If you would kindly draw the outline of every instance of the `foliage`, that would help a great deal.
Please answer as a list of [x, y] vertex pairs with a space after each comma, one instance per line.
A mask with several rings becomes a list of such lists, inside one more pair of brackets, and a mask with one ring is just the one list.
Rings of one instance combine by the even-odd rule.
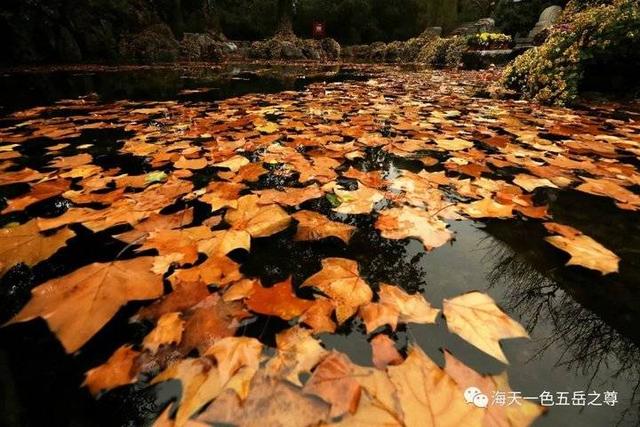
[[418, 62], [424, 63], [435, 68], [451, 68], [456, 67], [460, 64], [463, 54], [467, 47], [467, 41], [466, 37], [460, 36], [455, 36], [448, 38], [437, 38], [423, 47], [418, 56]]
[[576, 99], [580, 92], [589, 89], [616, 90], [615, 86], [602, 86], [603, 82], [600, 73], [607, 73], [609, 83], [618, 81], [619, 89], [627, 90], [637, 84], [637, 76], [633, 76], [631, 70], [637, 70], [640, 65], [640, 50], [636, 48], [640, 43], [640, 6], [635, 0], [615, 0], [612, 4], [589, 7], [573, 13], [565, 13], [563, 22], [552, 29], [546, 42], [541, 46], [530, 50], [515, 60], [504, 72], [503, 83], [507, 88], [518, 91], [528, 98], [545, 103], [567, 104]]
[[468, 45], [473, 48], [486, 49], [494, 47], [507, 47], [511, 44], [512, 40], [511, 36], [505, 34], [499, 33], [489, 33], [485, 32], [469, 36], [467, 40]]

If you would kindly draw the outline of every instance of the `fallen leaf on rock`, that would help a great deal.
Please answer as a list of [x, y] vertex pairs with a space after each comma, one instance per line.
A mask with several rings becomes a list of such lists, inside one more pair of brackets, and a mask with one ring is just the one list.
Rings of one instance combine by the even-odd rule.
[[508, 361], [502, 350], [498, 341], [509, 338], [528, 338], [529, 336], [525, 329], [518, 323], [505, 314], [488, 295], [478, 292], [471, 292], [449, 300], [445, 299], [443, 303], [443, 313], [447, 321], [448, 329], [457, 334], [471, 344], [500, 361], [508, 365]]
[[130, 301], [145, 300], [160, 297], [163, 292], [162, 277], [151, 272], [153, 257], [143, 257], [124, 261], [115, 261], [107, 264], [95, 263], [79, 269], [63, 277], [50, 280], [32, 290], [32, 299], [9, 323], [25, 322], [41, 316], [61, 342], [68, 353], [76, 352], [113, 317], [121, 307]]
[[327, 355], [315, 369], [311, 377], [304, 386], [303, 393], [316, 395], [331, 405], [330, 415], [332, 418], [341, 416], [348, 413], [355, 414], [360, 398], [361, 388], [357, 381], [351, 376], [351, 362], [346, 355], [333, 351]]
[[447, 230], [447, 225], [421, 209], [408, 207], [394, 208], [382, 211], [375, 224], [376, 228], [381, 231], [382, 236], [389, 239], [402, 239], [413, 237], [420, 239], [425, 247], [428, 251], [441, 246], [448, 242], [453, 237], [450, 231]]
[[369, 286], [359, 275], [358, 265], [356, 261], [339, 258], [328, 258], [322, 260], [322, 270], [310, 277], [303, 283], [302, 287], [308, 287], [312, 286], [318, 289], [332, 299], [336, 306], [336, 314], [339, 324], [343, 323], [355, 313], [359, 307], [371, 301], [373, 294]]
[[312, 211], [300, 211], [293, 214], [292, 217], [299, 222], [294, 239], [299, 241], [320, 240], [329, 237], [336, 237], [340, 239], [347, 245], [355, 231], [356, 227], [330, 220], [323, 215]]
[[46, 236], [40, 233], [40, 229], [36, 220], [31, 220], [25, 224], [12, 227], [7, 227], [0, 229], [0, 276], [16, 264], [21, 263], [32, 266], [49, 258], [60, 249], [65, 246], [67, 241], [75, 236], [75, 233], [67, 228], [61, 230], [52, 235]]
[[134, 371], [134, 367], [136, 360], [140, 353], [132, 349], [131, 346], [126, 345], [119, 348], [109, 359], [106, 363], [88, 371], [83, 386], [87, 386], [91, 394], [95, 396], [102, 391], [109, 390], [120, 386], [134, 383], [138, 379]]

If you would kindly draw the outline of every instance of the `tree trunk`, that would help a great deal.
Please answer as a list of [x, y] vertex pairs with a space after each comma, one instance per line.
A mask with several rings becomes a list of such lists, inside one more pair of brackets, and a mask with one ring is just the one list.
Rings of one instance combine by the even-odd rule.
[[277, 7], [277, 13], [278, 27], [276, 33], [276, 37], [283, 38], [296, 38], [293, 29], [293, 22], [294, 0], [278, 0]]

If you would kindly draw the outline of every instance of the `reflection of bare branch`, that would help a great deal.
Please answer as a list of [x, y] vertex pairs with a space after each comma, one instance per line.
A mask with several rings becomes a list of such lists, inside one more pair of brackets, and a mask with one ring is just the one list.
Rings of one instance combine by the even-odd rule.
[[[557, 362], [557, 366], [564, 366], [582, 374], [590, 374], [589, 388], [603, 368], [612, 371], [615, 377], [625, 375], [629, 384], [636, 384], [630, 403], [630, 408], [622, 413], [625, 418], [632, 408], [637, 406], [636, 398], [640, 387], [640, 350], [632, 339], [620, 333], [595, 313], [585, 308], [563, 289], [562, 285], [536, 269], [536, 265], [522, 251], [516, 252], [509, 244], [487, 235], [482, 243], [487, 255], [485, 261], [492, 267], [487, 277], [492, 286], [498, 284], [505, 289], [505, 309], [518, 315], [529, 332], [538, 327], [551, 331], [551, 335], [540, 339], [540, 350], [535, 357], [539, 357], [552, 347], [559, 347], [563, 350]], [[544, 322], [550, 322], [549, 326], [545, 328]]]

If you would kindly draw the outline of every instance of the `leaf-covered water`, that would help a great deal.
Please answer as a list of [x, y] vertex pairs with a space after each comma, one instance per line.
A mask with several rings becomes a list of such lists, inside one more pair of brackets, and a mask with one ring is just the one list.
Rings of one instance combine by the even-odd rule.
[[[262, 115], [267, 123], [256, 123], [264, 139], [282, 126], [305, 132], [291, 121], [289, 106], [306, 97], [304, 113], [323, 118], [311, 131], [327, 135], [344, 133], [343, 140], [323, 142], [349, 144], [363, 136], [340, 127], [338, 103], [344, 108], [351, 101], [341, 95], [352, 94], [349, 118], [370, 114], [372, 105], [377, 109], [371, 133], [397, 143], [392, 149], [373, 140], [359, 155], [341, 159], [336, 180], [341, 189], [324, 190], [333, 197], [313, 197], [296, 207], [283, 204], [287, 213], [304, 210], [320, 213], [329, 219], [358, 227], [346, 244], [335, 236], [318, 241], [295, 241], [296, 224], [267, 237], [253, 236], [250, 251], [236, 250], [229, 255], [245, 277], [257, 277], [267, 287], [291, 277], [299, 297], [310, 298], [315, 294], [301, 284], [322, 269], [322, 259], [337, 258], [357, 261], [360, 276], [377, 291], [382, 283], [391, 283], [410, 293], [421, 293], [438, 309], [444, 300], [475, 290], [486, 293], [530, 332], [532, 340], [503, 340], [511, 388], [528, 397], [546, 391], [617, 391], [620, 402], [614, 407], [553, 407], [536, 425], [610, 425], [620, 421], [633, 426], [638, 416], [634, 392], [638, 383], [638, 292], [640, 233], [634, 198], [619, 190], [604, 197], [577, 190], [576, 185], [543, 185], [532, 190], [531, 207], [548, 206], [546, 221], [534, 209], [493, 220], [486, 211], [475, 222], [445, 219], [456, 239], [430, 251], [418, 239], [382, 237], [378, 217], [403, 201], [391, 195], [369, 207], [358, 198], [359, 180], [386, 186], [404, 176], [418, 183], [417, 173], [442, 173], [446, 161], [450, 185], [441, 188], [451, 204], [468, 205], [483, 195], [473, 195], [456, 179], [480, 178], [512, 181], [516, 175], [525, 175], [524, 187], [544, 157], [531, 160], [531, 150], [508, 159], [509, 165], [490, 163], [457, 139], [415, 148], [406, 142], [407, 134], [424, 139], [414, 124], [431, 119], [434, 135], [463, 136], [488, 157], [499, 155], [505, 143], [523, 135], [534, 135], [541, 140], [527, 141], [543, 154], [550, 144], [573, 139], [577, 129], [602, 135], [635, 137], [636, 145], [617, 144], [612, 153], [596, 142], [573, 150], [573, 161], [593, 159], [596, 169], [573, 171], [572, 179], [600, 179], [611, 158], [619, 170], [618, 177], [637, 179], [638, 114], [613, 105], [576, 111], [536, 108], [511, 102], [499, 103], [472, 97], [481, 87], [483, 75], [434, 75], [386, 69], [361, 69], [319, 76], [338, 85], [314, 84], [302, 95], [232, 97], [258, 92], [277, 93], [283, 90], [303, 90], [306, 70], [275, 69], [248, 72], [240, 66], [235, 70], [138, 70], [84, 73], [8, 74], [3, 81], [9, 95], [3, 101], [7, 113], [63, 98], [89, 96], [83, 100], [2, 118], [6, 146], [15, 143], [6, 173], [28, 169], [44, 173], [51, 172], [51, 162], [84, 154], [103, 171], [117, 169], [118, 175], [149, 176], [165, 181], [158, 171], [172, 173], [173, 167], [149, 161], [143, 147], [123, 145], [151, 127], [162, 136], [175, 137], [181, 123], [189, 123], [195, 130], [186, 136], [195, 147], [211, 147], [211, 125], [194, 120], [221, 110], [231, 111], [230, 121], [256, 106], [274, 110]], [[137, 425], [150, 422], [181, 392], [176, 381], [149, 387], [148, 379], [113, 390], [94, 400], [82, 385], [85, 372], [104, 362], [123, 343], [140, 343], [153, 327], [151, 322], [129, 323], [130, 318], [146, 303], [130, 302], [74, 356], [69, 356], [42, 319], [0, 329], [0, 370], [4, 425]], [[28, 303], [33, 287], [91, 264], [135, 257], [134, 248], [114, 237], [132, 228], [121, 224], [94, 232], [72, 221], [69, 227], [76, 236], [42, 264], [13, 266], [0, 281], [0, 317], [6, 321]], [[404, 353], [408, 343], [417, 343], [437, 364], [444, 365], [442, 347], [482, 374], [500, 374], [506, 367], [449, 330], [441, 317], [435, 325], [400, 324], [395, 332], [384, 330]], [[568, 256], [543, 240], [551, 234], [542, 224], [549, 219], [578, 229], [619, 258], [619, 271], [608, 275], [581, 267], [566, 267]], [[371, 365], [371, 336], [358, 316], [338, 327], [336, 333], [319, 335], [326, 348], [346, 353], [355, 364]], [[100, 204], [74, 203], [59, 193], [0, 216], [2, 226], [38, 218], [55, 220], [76, 207], [97, 208]], [[318, 173], [267, 161], [257, 181], [248, 181], [246, 191], [305, 187], [301, 174]], [[267, 346], [276, 346], [276, 335], [292, 326], [285, 320], [258, 314], [238, 328], [237, 335], [254, 337]], [[193, 208], [193, 226], [217, 216], [206, 202], [178, 197], [161, 210], [166, 215]], [[221, 180], [221, 170], [208, 164], [202, 168], [187, 163], [194, 192]], [[0, 191], [8, 207], [30, 191], [30, 184], [5, 182]], [[12, 126], [39, 119], [42, 135], [12, 140], [21, 130]], [[263, 146], [241, 154], [253, 164], [276, 154]], [[70, 190], [81, 190], [90, 173], [78, 174]], [[365, 91], [388, 91], [382, 100], [366, 100]], [[298, 152], [313, 154], [313, 142], [300, 141]], [[380, 172], [379, 177], [349, 174], [350, 167], [362, 172]], [[249, 131], [238, 131], [231, 139], [256, 137]], [[91, 197], [112, 192], [118, 185], [109, 184]], [[342, 213], [338, 210], [370, 210], [373, 215]], [[368, 74], [377, 80], [367, 88], [361, 76]], [[15, 92], [21, 85], [31, 89], [33, 97]], [[637, 197], [638, 183], [624, 187]], [[179, 100], [168, 107], [153, 100]], [[126, 118], [127, 111], [140, 110], [133, 119]], [[447, 211], [447, 205], [438, 207], [435, 217]], [[515, 111], [516, 120], [503, 113]], [[208, 104], [226, 98], [226, 104]], [[465, 161], [447, 162], [451, 156]], [[95, 122], [103, 125], [77, 128]], [[304, 114], [293, 120], [305, 122]]]

